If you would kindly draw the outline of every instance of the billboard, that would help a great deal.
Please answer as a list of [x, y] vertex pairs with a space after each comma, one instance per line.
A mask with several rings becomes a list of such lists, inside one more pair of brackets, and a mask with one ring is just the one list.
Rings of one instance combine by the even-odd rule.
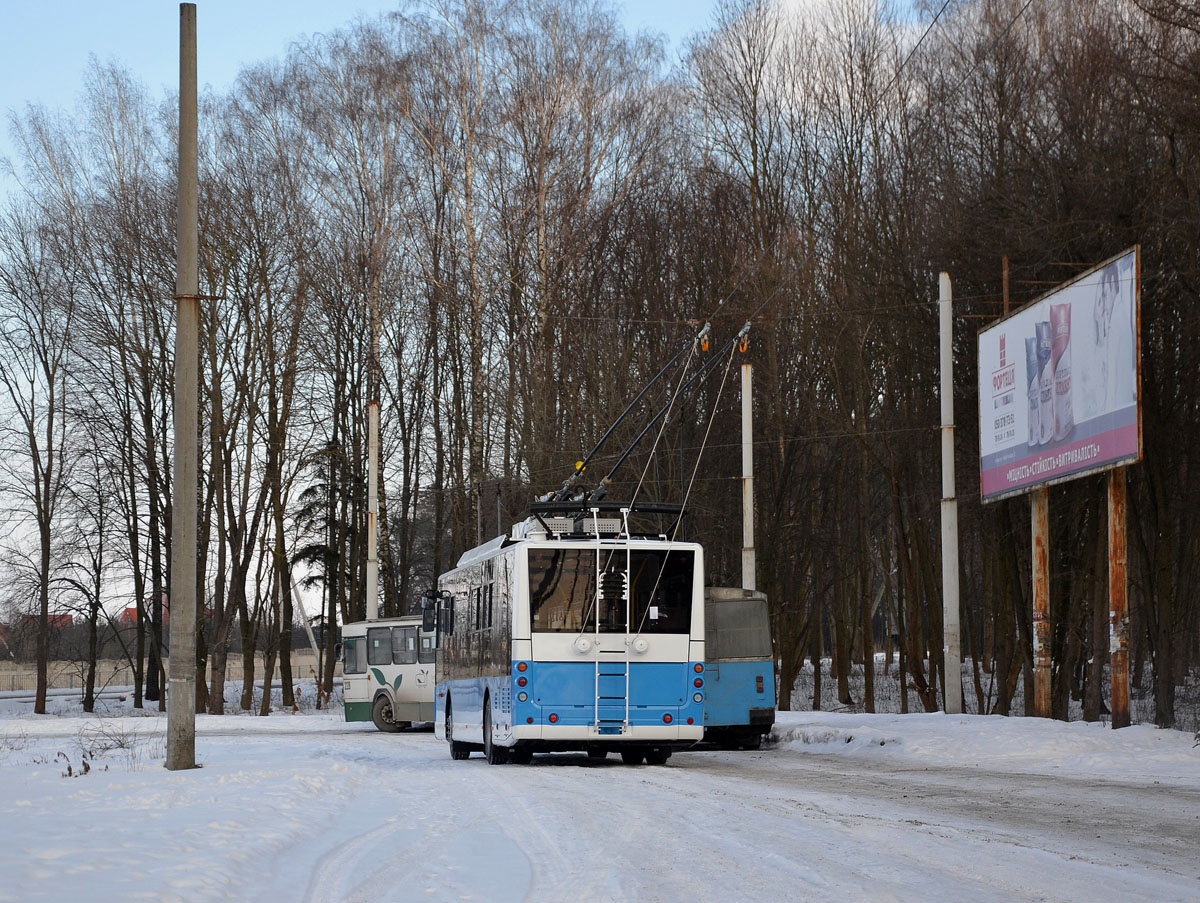
[[1140, 460], [1141, 448], [1139, 317], [1140, 313], [1140, 249], [1136, 247], [1105, 262], [980, 332], [978, 339], [980, 422], [981, 494], [985, 503], [1039, 487]]

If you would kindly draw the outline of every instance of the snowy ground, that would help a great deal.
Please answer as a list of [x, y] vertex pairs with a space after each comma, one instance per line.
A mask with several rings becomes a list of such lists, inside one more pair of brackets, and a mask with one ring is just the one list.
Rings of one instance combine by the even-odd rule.
[[136, 716], [114, 701], [107, 716], [83, 716], [70, 699], [59, 699], [57, 715], [31, 716], [0, 699], [0, 901], [258, 900], [265, 901], [753, 901], [795, 899], [888, 900], [1200, 900], [1200, 751], [1190, 734], [1138, 726], [1114, 732], [1104, 725], [974, 716], [781, 713], [769, 746], [758, 752], [678, 752], [665, 767], [630, 766], [571, 755], [536, 757], [532, 765], [491, 767], [478, 754], [456, 763], [429, 732], [382, 735], [368, 725], [346, 724], [338, 711], [251, 716], [198, 716], [197, 771], [165, 771], [165, 718], [154, 713]]

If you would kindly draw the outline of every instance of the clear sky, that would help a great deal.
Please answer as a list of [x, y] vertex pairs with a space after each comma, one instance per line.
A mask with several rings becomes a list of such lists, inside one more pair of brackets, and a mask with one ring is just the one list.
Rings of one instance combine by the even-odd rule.
[[[103, 63], [116, 60], [147, 86], [153, 97], [178, 88], [179, 3], [175, 0], [0, 0], [0, 156], [13, 157], [9, 136], [9, 111], [22, 112], [29, 103], [72, 112], [83, 87], [83, 75], [92, 54]], [[197, 0], [198, 77], [202, 92], [206, 85], [219, 92], [227, 89], [244, 64], [284, 57], [290, 44], [307, 35], [335, 30], [360, 16], [371, 18], [402, 5], [397, 0]], [[667, 35], [669, 57], [674, 57], [688, 36], [706, 27], [716, 0], [612, 0], [622, 12], [629, 31], [647, 29]], [[0, 174], [0, 195], [12, 185]]]

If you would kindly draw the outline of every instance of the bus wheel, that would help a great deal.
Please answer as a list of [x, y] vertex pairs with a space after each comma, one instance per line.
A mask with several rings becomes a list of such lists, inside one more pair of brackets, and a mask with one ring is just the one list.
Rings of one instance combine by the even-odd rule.
[[671, 753], [670, 750], [662, 749], [653, 749], [648, 751], [645, 758], [648, 765], [657, 766], [664, 765], [670, 757]]
[[445, 735], [449, 744], [451, 757], [455, 760], [464, 760], [469, 758], [470, 754], [470, 748], [465, 744], [454, 741], [453, 736], [453, 724], [451, 703], [448, 697], [446, 706], [445, 723]]
[[533, 756], [532, 750], [519, 747], [515, 747], [510, 750], [510, 759], [512, 763], [519, 765], [527, 765], [531, 763]]
[[485, 757], [490, 765], [505, 765], [508, 760], [508, 749], [494, 744], [492, 734], [492, 723], [490, 698], [485, 695], [484, 704], [483, 735]]
[[603, 760], [607, 758], [608, 751], [604, 749], [590, 748], [586, 751], [588, 759], [599, 760]]
[[645, 758], [645, 755], [639, 751], [631, 750], [626, 751], [622, 750], [620, 754], [623, 763], [627, 765], [640, 765]]
[[397, 732], [401, 730], [401, 725], [393, 720], [393, 709], [391, 701], [385, 696], [381, 695], [375, 699], [372, 708], [372, 720], [377, 729], [383, 732]]

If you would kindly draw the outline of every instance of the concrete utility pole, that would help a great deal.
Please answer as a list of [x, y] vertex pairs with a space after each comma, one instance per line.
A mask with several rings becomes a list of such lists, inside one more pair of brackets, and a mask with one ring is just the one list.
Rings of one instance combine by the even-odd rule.
[[752, 395], [752, 364], [742, 364], [741, 372], [742, 384], [742, 459], [743, 481], [743, 540], [742, 563], [742, 588], [748, 590], [756, 590], [756, 563], [754, 543], [754, 515], [755, 507], [753, 473], [753, 418]]
[[199, 328], [198, 265], [198, 142], [196, 4], [180, 3], [180, 86], [178, 230], [174, 380], [174, 435], [175, 443], [170, 614], [171, 630], [166, 767], [172, 771], [196, 767], [195, 747], [197, 580], [198, 523], [197, 514], [198, 474], [198, 332]]
[[368, 292], [371, 322], [371, 356], [369, 366], [368, 443], [368, 550], [366, 566], [366, 620], [374, 620], [379, 618], [378, 503], [380, 440], [380, 406], [381, 386], [380, 345], [381, 319], [378, 281], [374, 278]]
[[371, 388], [368, 410], [368, 528], [367, 537], [368, 547], [366, 567], [366, 620], [376, 620], [379, 616], [378, 570], [378, 510], [380, 404], [379, 339], [379, 318], [378, 303], [376, 299], [371, 307], [372, 326]]
[[378, 587], [378, 574], [379, 570], [377, 544], [378, 540], [378, 469], [380, 416], [378, 399], [374, 396], [369, 403], [368, 430], [368, 530], [367, 538], [368, 546], [366, 569], [366, 620], [375, 620], [379, 618]]
[[943, 582], [944, 685], [944, 709], [947, 714], [961, 714], [963, 710], [959, 616], [959, 568], [957, 506], [955, 484], [954, 451], [952, 316], [952, 295], [950, 275], [944, 272], [940, 276], [940, 335], [942, 474], [943, 497], [941, 507]]

